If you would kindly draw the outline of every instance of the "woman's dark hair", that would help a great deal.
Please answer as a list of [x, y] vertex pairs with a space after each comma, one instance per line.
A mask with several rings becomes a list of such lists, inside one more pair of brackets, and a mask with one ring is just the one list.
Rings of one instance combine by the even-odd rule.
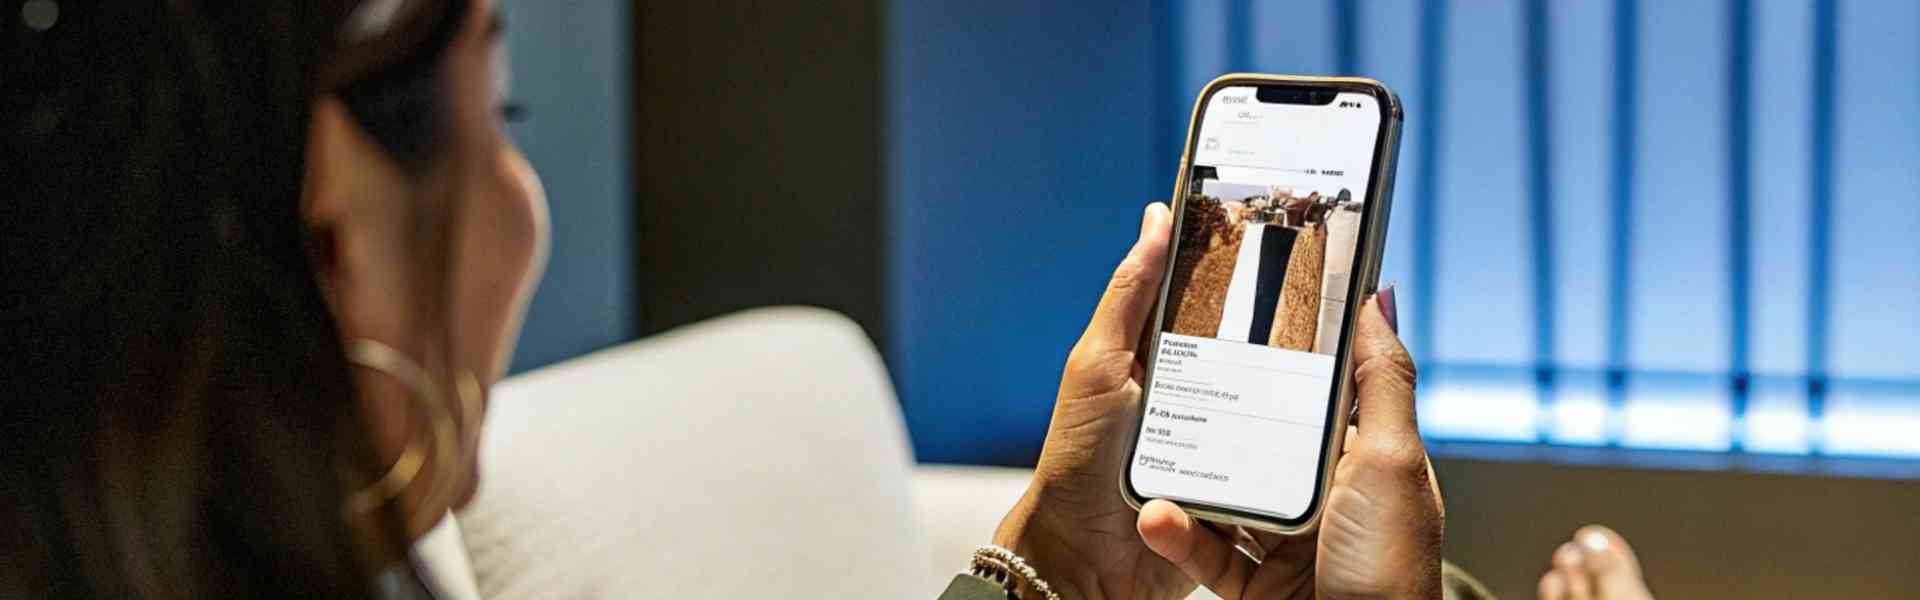
[[[317, 94], [338, 91], [357, 120], [405, 166], [425, 162], [444, 138], [439, 67], [466, 5], [458, 0], [409, 14], [430, 15], [399, 43], [358, 61], [372, 66], [351, 81], [338, 81], [337, 64], [350, 61], [341, 33], [356, 0], [99, 1], [0, 0], [0, 235], [0, 452], [0, 598], [370, 597], [373, 566], [367, 563], [341, 509], [351, 470], [374, 462], [335, 325], [316, 277], [313, 246], [300, 209], [311, 110]], [[391, 535], [404, 544], [399, 515], [389, 515]]]

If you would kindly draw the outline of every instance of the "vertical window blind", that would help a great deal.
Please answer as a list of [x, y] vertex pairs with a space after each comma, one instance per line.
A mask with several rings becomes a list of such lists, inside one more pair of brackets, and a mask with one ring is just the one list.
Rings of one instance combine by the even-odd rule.
[[1175, 163], [1194, 93], [1211, 77], [1229, 71], [1369, 75], [1398, 90], [1408, 114], [1383, 280], [1401, 292], [1403, 336], [1422, 367], [1421, 419], [1429, 438], [1507, 444], [1910, 459], [1920, 454], [1920, 224], [1920, 35], [1920, 3], [1771, 0], [1309, 0], [1286, 2], [1162, 0], [1157, 105], [1160, 163]]

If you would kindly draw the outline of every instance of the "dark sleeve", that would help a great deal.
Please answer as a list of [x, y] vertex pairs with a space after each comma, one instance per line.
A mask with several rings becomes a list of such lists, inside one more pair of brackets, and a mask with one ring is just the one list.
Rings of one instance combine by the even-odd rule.
[[955, 576], [945, 591], [939, 596], [938, 600], [1008, 600], [1009, 596], [1000, 585], [970, 574], [963, 573]]

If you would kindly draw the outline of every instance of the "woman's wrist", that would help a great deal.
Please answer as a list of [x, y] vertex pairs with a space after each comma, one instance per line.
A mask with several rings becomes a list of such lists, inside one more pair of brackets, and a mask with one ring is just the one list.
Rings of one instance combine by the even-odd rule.
[[1091, 569], [1084, 568], [1077, 556], [1047, 524], [1039, 507], [1036, 490], [1030, 488], [1008, 513], [999, 526], [992, 539], [993, 544], [1006, 549], [1019, 556], [1065, 600], [1099, 600], [1098, 588], [1095, 582], [1096, 576]]

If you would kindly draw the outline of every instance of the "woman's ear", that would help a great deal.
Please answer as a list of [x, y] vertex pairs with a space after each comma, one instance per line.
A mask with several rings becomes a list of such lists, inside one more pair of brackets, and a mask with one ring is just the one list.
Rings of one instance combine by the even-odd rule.
[[324, 230], [339, 226], [341, 222], [370, 201], [390, 207], [392, 198], [376, 198], [376, 196], [398, 193], [405, 184], [400, 168], [354, 118], [337, 96], [325, 95], [316, 100], [312, 111], [306, 153], [306, 170], [303, 181], [302, 214], [310, 228]]
[[301, 199], [301, 215], [315, 243], [315, 272], [346, 338], [397, 334], [386, 329], [399, 318], [398, 310], [407, 288], [408, 196], [415, 187], [398, 163], [365, 130], [336, 95], [318, 97], [312, 110]]

